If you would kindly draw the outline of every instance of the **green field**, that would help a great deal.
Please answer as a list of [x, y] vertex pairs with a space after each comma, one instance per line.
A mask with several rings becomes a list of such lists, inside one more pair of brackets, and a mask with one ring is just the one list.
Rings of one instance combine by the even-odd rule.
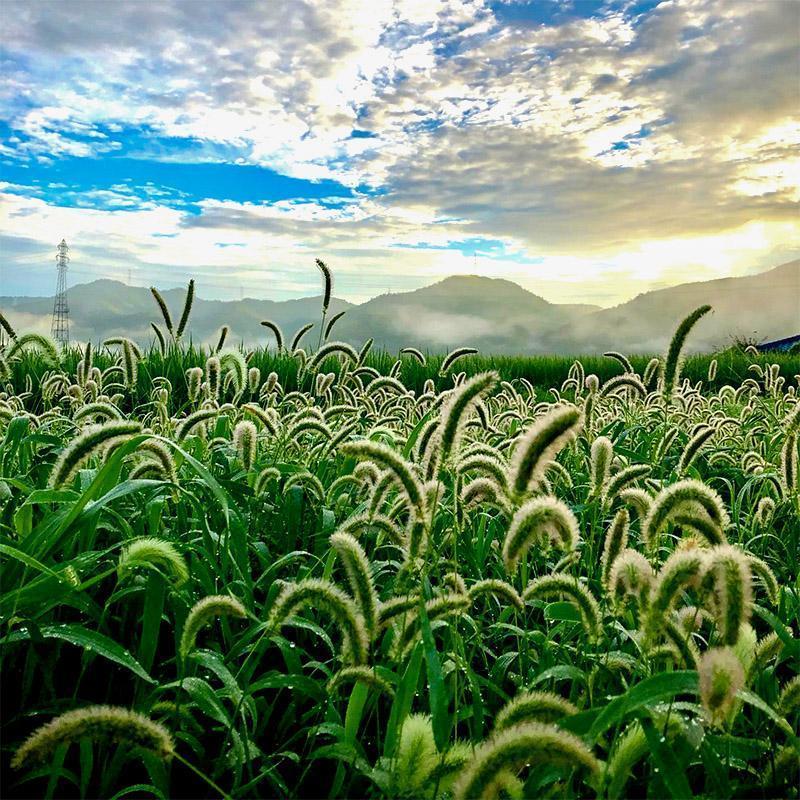
[[[539, 394], [546, 396], [551, 387], [558, 388], [566, 380], [575, 361], [580, 361], [586, 374], [595, 374], [603, 382], [626, 371], [616, 359], [601, 355], [517, 357], [476, 354], [459, 358], [452, 373], [464, 372], [468, 377], [489, 370], [495, 370], [503, 380], [513, 381], [524, 378], [532, 383]], [[683, 363], [682, 375], [693, 383], [702, 382], [704, 391], [717, 390], [724, 385], [739, 386], [746, 378], [755, 376], [750, 367], [755, 364], [762, 368], [776, 364], [779, 374], [790, 385], [800, 371], [800, 354], [776, 353], [746, 354], [738, 348], [731, 348], [718, 353], [687, 356]], [[185, 371], [191, 367], [204, 367], [212, 349], [190, 346], [163, 354], [157, 346], [142, 348], [136, 384], [126, 390], [126, 400], [135, 405], [147, 403], [154, 378], [167, 377], [173, 386], [173, 405], [180, 405], [186, 401]], [[421, 394], [426, 380], [433, 379], [438, 389], [452, 388], [453, 378], [439, 375], [444, 354], [426, 354], [426, 364], [407, 354], [398, 355], [369, 348], [362, 364], [388, 375], [397, 361], [401, 362], [399, 376], [407, 389]], [[298, 360], [284, 352], [277, 353], [274, 349], [260, 348], [252, 351], [242, 350], [249, 367], [257, 367], [263, 376], [276, 372], [284, 389], [291, 391], [312, 386], [313, 376], [305, 373], [304, 380], [298, 381]], [[26, 358], [10, 364], [10, 380], [16, 391], [24, 391], [26, 375], [36, 384], [52, 369], [48, 361], [32, 351]], [[60, 355], [60, 365], [65, 372], [74, 373], [82, 357], [82, 348], [71, 347]], [[94, 354], [93, 363], [103, 371], [119, 362], [119, 353], [107, 348]], [[652, 356], [629, 356], [630, 364], [641, 376]], [[329, 358], [321, 366], [321, 371], [341, 371], [338, 358]], [[717, 370], [713, 381], [708, 378], [711, 361], [717, 361]], [[33, 404], [41, 402], [36, 396]]]
[[521, 358], [396, 356], [333, 344], [301, 353], [209, 351], [182, 345], [178, 335], [145, 352], [126, 338], [93, 348], [59, 351], [43, 337], [15, 333], [0, 357], [0, 663], [2, 667], [2, 777], [5, 797], [467, 798], [478, 797], [797, 797], [800, 756], [800, 494], [798, 490], [799, 358], [734, 351], [680, 360], [692, 320], [679, 327], [669, 352], [655, 362], [648, 358]]

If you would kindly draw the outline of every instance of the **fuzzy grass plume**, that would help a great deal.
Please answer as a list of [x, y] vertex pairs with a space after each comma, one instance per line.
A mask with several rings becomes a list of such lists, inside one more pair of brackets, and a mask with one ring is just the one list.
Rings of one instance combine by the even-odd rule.
[[613, 560], [608, 575], [606, 588], [610, 597], [615, 604], [626, 598], [633, 598], [641, 610], [645, 610], [649, 604], [649, 599], [651, 588], [655, 579], [655, 575], [652, 567], [645, 557], [637, 551], [627, 547]]
[[643, 538], [651, 550], [655, 549], [659, 543], [659, 537], [663, 530], [677, 515], [681, 515], [685, 522], [689, 517], [696, 517], [698, 526], [705, 522], [709, 524], [703, 527], [707, 532], [712, 531], [717, 543], [725, 542], [725, 530], [729, 524], [729, 519], [722, 500], [718, 493], [701, 481], [687, 479], [671, 485], [662, 490], [655, 498], [648, 514], [643, 523]]
[[322, 304], [323, 312], [327, 312], [331, 302], [333, 286], [333, 278], [332, 273], [328, 266], [320, 259], [316, 257], [315, 262], [323, 277], [323, 291]]
[[169, 576], [172, 583], [176, 588], [184, 584], [189, 578], [189, 572], [184, 560], [172, 543], [155, 537], [145, 537], [136, 540], [125, 546], [121, 553], [118, 563], [117, 570], [118, 577], [122, 578], [138, 567], [143, 567], [161, 569]]
[[50, 488], [59, 488], [71, 482], [81, 467], [91, 458], [106, 449], [120, 444], [141, 431], [141, 424], [134, 421], [116, 419], [88, 427], [65, 447], [51, 470], [48, 484]]
[[53, 366], [57, 366], [60, 360], [57, 344], [49, 337], [43, 334], [33, 333], [25, 333], [15, 337], [11, 337], [12, 345], [4, 357], [9, 362], [16, 358], [21, 357], [23, 353], [31, 350], [39, 353], [48, 365]]
[[515, 573], [520, 562], [534, 544], [544, 547], [552, 545], [566, 552], [574, 550], [579, 540], [578, 523], [573, 513], [565, 503], [553, 497], [539, 497], [526, 502], [515, 514], [504, 540], [502, 554], [506, 572], [510, 575]]
[[259, 324], [271, 330], [276, 340], [276, 347], [279, 353], [283, 350], [284, 342], [284, 338], [282, 330], [277, 324], [270, 320], [264, 320]]
[[499, 377], [496, 372], [487, 372], [475, 376], [458, 388], [450, 397], [442, 413], [438, 442], [438, 459], [441, 464], [448, 464], [453, 454], [457, 453], [467, 416], [481, 395], [489, 391], [497, 384]]
[[680, 550], [673, 552], [661, 568], [651, 590], [644, 630], [646, 638], [652, 642], [663, 628], [668, 617], [678, 600], [681, 593], [689, 586], [699, 586], [706, 564], [705, 554], [697, 548], [687, 550]]
[[576, 437], [581, 428], [581, 417], [579, 409], [573, 406], [565, 406], [554, 409], [544, 416], [522, 435], [515, 448], [513, 457], [509, 467], [509, 487], [514, 497], [520, 499], [536, 488], [543, 477], [548, 464], [562, 448]]
[[278, 631], [288, 618], [309, 605], [324, 611], [331, 615], [342, 632], [343, 640], [341, 656], [345, 663], [356, 666], [366, 663], [369, 645], [369, 639], [364, 618], [353, 601], [339, 588], [328, 580], [307, 578], [297, 583], [287, 584], [274, 603], [266, 624], [267, 630]]
[[195, 646], [197, 635], [202, 628], [218, 617], [227, 616], [242, 618], [246, 617], [247, 613], [240, 601], [233, 597], [226, 595], [212, 595], [202, 599], [193, 606], [186, 617], [179, 645], [179, 655], [184, 662]]
[[602, 617], [598, 603], [588, 588], [574, 577], [563, 573], [555, 573], [542, 576], [531, 581], [523, 592], [523, 600], [528, 601], [556, 596], [565, 597], [576, 607], [579, 613], [585, 630], [590, 639], [595, 640], [600, 636], [602, 625]]
[[603, 492], [610, 475], [611, 463], [613, 456], [613, 444], [610, 439], [604, 436], [600, 436], [592, 442], [590, 462], [591, 491], [593, 496], [600, 496]]
[[606, 534], [603, 551], [601, 558], [601, 582], [607, 587], [612, 566], [619, 555], [627, 547], [629, 523], [629, 515], [626, 509], [620, 509], [616, 514]]
[[705, 557], [704, 572], [701, 583], [701, 591], [708, 592], [711, 596], [720, 642], [725, 645], [735, 646], [742, 625], [748, 621], [751, 612], [752, 598], [750, 562], [742, 551], [730, 545], [721, 545], [711, 549]]
[[518, 694], [505, 706], [498, 713], [495, 719], [494, 730], [500, 731], [519, 724], [533, 721], [549, 723], [554, 722], [563, 717], [578, 713], [578, 708], [573, 704], [559, 695], [545, 691], [526, 691]]
[[389, 446], [369, 440], [345, 443], [339, 448], [343, 452], [358, 458], [371, 460], [385, 469], [390, 470], [403, 490], [410, 506], [414, 511], [418, 519], [425, 519], [425, 503], [423, 486], [415, 474], [412, 465]]
[[233, 441], [236, 452], [245, 470], [249, 471], [252, 467], [255, 461], [257, 450], [257, 439], [258, 433], [255, 424], [249, 420], [242, 420], [236, 424], [233, 433]]
[[105, 705], [97, 705], [69, 711], [59, 716], [37, 729], [17, 750], [11, 762], [13, 768], [18, 769], [47, 760], [60, 746], [78, 742], [87, 738], [96, 741], [134, 745], [150, 752], [162, 760], [168, 760], [175, 752], [174, 740], [168, 730], [162, 725], [137, 712], [124, 708]]
[[744, 670], [739, 659], [730, 647], [718, 647], [707, 650], [701, 657], [698, 665], [700, 696], [703, 708], [711, 724], [715, 726], [724, 726], [735, 708], [736, 693], [744, 686]]
[[479, 351], [475, 348], [469, 347], [462, 347], [454, 350], [447, 354], [442, 362], [440, 369], [440, 375], [445, 375], [448, 371], [455, 363], [458, 360], [467, 356], [476, 354]]
[[182, 313], [175, 331], [175, 338], [180, 339], [185, 331], [192, 308], [194, 299], [195, 289], [195, 282], [193, 278], [188, 283], [186, 296]]
[[377, 632], [378, 626], [378, 599], [371, 573], [369, 561], [363, 549], [355, 538], [351, 534], [339, 531], [331, 536], [331, 545], [343, 563], [353, 596], [363, 617], [369, 638], [373, 639]]
[[150, 291], [158, 306], [161, 313], [165, 328], [166, 328], [170, 335], [174, 337], [174, 329], [172, 319], [167, 304], [160, 292], [156, 287], [151, 286]]
[[672, 399], [674, 388], [679, 383], [681, 374], [681, 356], [687, 338], [695, 324], [712, 309], [710, 305], [703, 305], [691, 312], [680, 324], [673, 335], [667, 352], [665, 356], [661, 372], [660, 389], [663, 399], [668, 402]]
[[454, 800], [465, 800], [496, 796], [489, 789], [499, 774], [506, 772], [516, 773], [526, 766], [545, 764], [561, 767], [571, 767], [583, 769], [594, 775], [599, 775], [601, 765], [591, 752], [579, 738], [552, 725], [534, 722], [528, 722], [507, 729], [488, 740], [477, 749], [473, 758], [463, 770], [454, 789]]

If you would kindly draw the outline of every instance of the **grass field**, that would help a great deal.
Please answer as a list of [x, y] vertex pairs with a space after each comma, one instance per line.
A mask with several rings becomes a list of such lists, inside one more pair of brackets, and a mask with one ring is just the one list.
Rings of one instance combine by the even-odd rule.
[[[595, 374], [603, 382], [624, 372], [622, 365], [613, 358], [601, 355], [516, 357], [473, 354], [458, 359], [456, 371], [471, 376], [490, 370], [496, 371], [502, 379], [511, 381], [525, 379], [533, 384], [538, 394], [547, 395], [550, 387], [557, 388], [567, 379], [576, 360], [582, 364], [585, 374]], [[740, 348], [732, 348], [718, 353], [688, 356], [683, 362], [682, 375], [693, 383], [702, 382], [705, 391], [715, 391], [725, 385], [737, 387], [753, 373], [750, 368], [754, 364], [762, 368], [777, 365], [779, 375], [790, 385], [800, 371], [800, 355], [784, 353], [745, 354]], [[175, 406], [186, 401], [185, 371], [192, 367], [203, 367], [212, 350], [189, 345], [176, 352], [163, 353], [155, 345], [144, 349], [139, 360], [136, 386], [128, 387], [126, 399], [137, 405], [147, 402], [155, 378], [168, 377], [179, 400], [173, 400]], [[426, 363], [422, 364], [413, 356], [369, 349], [362, 364], [388, 375], [397, 361], [401, 362], [399, 376], [408, 390], [422, 393], [426, 379], [434, 380], [437, 388], [444, 389], [452, 386], [452, 378], [439, 375], [443, 354], [426, 354]], [[264, 377], [275, 371], [285, 391], [298, 390], [298, 360], [284, 352], [264, 348], [250, 351], [242, 350], [249, 366], [258, 368]], [[24, 359], [10, 364], [11, 382], [17, 391], [23, 391], [27, 375], [36, 385], [52, 368], [37, 352], [32, 352]], [[60, 364], [67, 373], [74, 373], [84, 353], [80, 347], [72, 347], [61, 355]], [[94, 354], [93, 363], [104, 371], [117, 363], [120, 357], [114, 350], [106, 349]], [[643, 374], [653, 356], [630, 356], [629, 361], [638, 374]], [[321, 365], [322, 371], [340, 372], [340, 361], [334, 356]], [[709, 382], [709, 367], [712, 361], [717, 361], [716, 376]], [[306, 389], [311, 385], [311, 376], [305, 375]]]
[[44, 338], [16, 333], [0, 359], [0, 657], [2, 668], [2, 777], [5, 797], [439, 797], [798, 797], [800, 708], [800, 538], [798, 357], [732, 352], [680, 360], [697, 314], [679, 326], [668, 353], [657, 360], [619, 357], [563, 358], [401, 358], [329, 342], [314, 353], [208, 352], [182, 345], [177, 335], [145, 353], [125, 338], [94, 349], [59, 352]]

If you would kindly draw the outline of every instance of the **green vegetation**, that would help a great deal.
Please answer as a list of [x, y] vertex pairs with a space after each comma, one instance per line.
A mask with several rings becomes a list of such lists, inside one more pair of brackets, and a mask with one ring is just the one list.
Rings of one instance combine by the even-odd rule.
[[[545, 397], [551, 387], [558, 388], [567, 378], [576, 360], [582, 363], [586, 375], [595, 374], [603, 382], [625, 372], [616, 360], [603, 356], [527, 356], [470, 355], [459, 360], [454, 371], [470, 376], [487, 371], [496, 371], [503, 380], [516, 381], [524, 379], [532, 383], [539, 395]], [[762, 368], [777, 365], [778, 373], [789, 384], [800, 371], [800, 354], [772, 353], [747, 355], [736, 347], [715, 354], [687, 356], [682, 375], [693, 383], [703, 382], [703, 391], [716, 391], [725, 385], [737, 387], [746, 379], [753, 376], [752, 364]], [[142, 353], [137, 384], [128, 393], [134, 406], [146, 403], [153, 386], [153, 379], [168, 378], [177, 397], [174, 405], [179, 408], [186, 401], [185, 371], [192, 367], [204, 368], [210, 352], [207, 348], [190, 346], [163, 354], [156, 345]], [[401, 361], [400, 378], [407, 389], [421, 393], [427, 379], [434, 380], [436, 387], [442, 389], [452, 387], [452, 377], [441, 378], [439, 374], [444, 355], [427, 355], [425, 365], [406, 353], [397, 357], [390, 353], [370, 350], [363, 361], [364, 366], [375, 369], [382, 375], [388, 374], [397, 361]], [[285, 391], [298, 390], [298, 360], [287, 354], [261, 348], [245, 352], [249, 366], [258, 368], [263, 377], [275, 372]], [[21, 390], [28, 375], [35, 386], [52, 369], [48, 360], [33, 351], [27, 358], [10, 364], [12, 385]], [[74, 373], [83, 356], [81, 348], [73, 347], [62, 353], [61, 364], [65, 372]], [[102, 372], [117, 363], [117, 353], [102, 350], [94, 355], [94, 363]], [[643, 375], [651, 356], [630, 356], [629, 360], [638, 374]], [[340, 372], [339, 360], [332, 358], [321, 365], [322, 371]], [[713, 360], [718, 364], [714, 380], [708, 381], [709, 367]]]
[[308, 336], [299, 343], [326, 353], [205, 351], [179, 341], [191, 310], [189, 302], [176, 328], [163, 301], [166, 334], [146, 353], [126, 338], [60, 353], [41, 337], [16, 336], [0, 357], [0, 665], [2, 669], [2, 772], [4, 796], [55, 797], [671, 797], [798, 797], [800, 708], [800, 536], [798, 358], [734, 351], [682, 361], [679, 353], [692, 321], [684, 322], [665, 362], [611, 355], [588, 359], [392, 356]]

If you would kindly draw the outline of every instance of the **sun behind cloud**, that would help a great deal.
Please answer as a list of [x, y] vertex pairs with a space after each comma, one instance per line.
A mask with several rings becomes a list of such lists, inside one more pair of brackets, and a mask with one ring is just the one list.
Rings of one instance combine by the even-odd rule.
[[265, 6], [208, 2], [120, 3], [112, 16], [97, 15], [93, 3], [46, 4], [10, 1], [3, 38], [5, 87], [0, 98], [0, 212], [2, 223], [2, 294], [51, 293], [53, 246], [64, 236], [72, 245], [74, 282], [105, 276], [175, 287], [193, 275], [207, 297], [266, 296], [281, 300], [315, 291], [314, 255], [322, 255], [337, 267], [339, 295], [356, 302], [386, 290], [412, 289], [451, 274], [473, 273], [512, 279], [552, 301], [615, 304], [648, 289], [687, 281], [757, 272], [800, 254], [797, 47], [800, 7], [792, 2], [690, 0], [659, 2], [543, 3], [476, 0], [277, 2]]

